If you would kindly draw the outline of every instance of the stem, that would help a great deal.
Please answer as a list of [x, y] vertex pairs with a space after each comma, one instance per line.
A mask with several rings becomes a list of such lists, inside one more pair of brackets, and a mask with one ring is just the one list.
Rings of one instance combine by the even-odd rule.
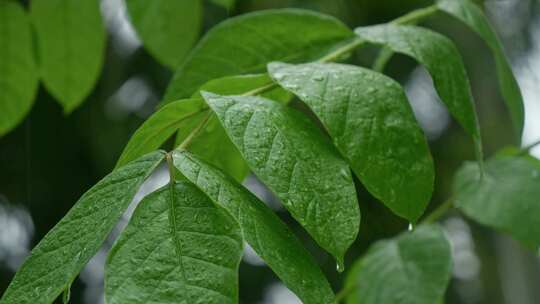
[[269, 82], [271, 83], [265, 84], [265, 85], [252, 90], [241, 94], [243, 96], [254, 96], [268, 91], [276, 87], [277, 87], [277, 83], [273, 82]]
[[318, 59], [317, 61], [322, 63], [329, 62], [333, 61], [339, 58], [345, 54], [350, 52], [365, 43], [364, 41], [359, 38], [355, 38], [351, 42], [346, 44], [332, 52]]
[[427, 224], [435, 222], [437, 220], [445, 214], [453, 205], [453, 198], [450, 198], [447, 200], [439, 206], [431, 213], [426, 216], [421, 222], [421, 224]]
[[171, 152], [170, 152], [166, 154], [166, 159], [168, 167], [170, 179], [169, 183], [172, 185], [174, 184], [175, 176], [174, 164], [173, 163], [172, 156]]
[[177, 150], [182, 150], [187, 148], [192, 141], [200, 132], [205, 126], [211, 116], [212, 113], [209, 109], [207, 114], [201, 121], [192, 131], [176, 149]]
[[431, 6], [415, 10], [398, 18], [397, 18], [390, 22], [392, 24], [400, 24], [402, 25], [413, 24], [417, 23], [426, 18], [430, 16], [438, 11], [438, 7], [435, 5], [431, 5]]
[[390, 48], [384, 47], [379, 51], [379, 53], [372, 67], [373, 70], [377, 72], [382, 73], [384, 70], [386, 65], [393, 55], [394, 53]]

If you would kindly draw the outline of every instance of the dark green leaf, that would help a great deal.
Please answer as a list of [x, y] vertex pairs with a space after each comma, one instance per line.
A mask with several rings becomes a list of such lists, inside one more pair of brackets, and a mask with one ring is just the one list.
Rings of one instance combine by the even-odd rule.
[[540, 205], [537, 201], [540, 197], [540, 161], [528, 156], [510, 156], [500, 155], [486, 162], [484, 175], [481, 176], [477, 163], [467, 163], [457, 173], [454, 182], [455, 205], [463, 211], [466, 215], [483, 224], [508, 233], [525, 244], [536, 247], [540, 246]]
[[193, 182], [216, 203], [224, 207], [238, 220], [243, 232], [244, 237], [255, 251], [269, 266], [286, 285], [291, 290], [296, 293], [305, 304], [316, 303], [329, 303], [333, 301], [334, 295], [327, 280], [312, 257], [283, 222], [262, 202], [240, 185], [217, 169], [205, 163], [194, 155], [185, 151], [181, 152], [175, 151], [173, 157], [175, 167], [186, 177]]
[[507, 60], [502, 46], [496, 34], [490, 25], [488, 20], [479, 7], [470, 0], [439, 0], [437, 6], [442, 10], [462, 21], [467, 25], [481, 37], [483, 38], [493, 53], [502, 94], [509, 110], [519, 139], [520, 139], [523, 128], [524, 120], [524, 112], [523, 99], [517, 82], [514, 77], [510, 65]]
[[31, 29], [29, 19], [24, 10], [15, 0], [0, 0], [0, 49], [0, 98], [0, 136], [4, 135], [20, 123], [31, 108], [33, 103], [38, 85], [37, 72], [33, 56], [33, 47]]
[[206, 107], [200, 98], [198, 99], [188, 99], [176, 101], [165, 106], [160, 109], [146, 120], [132, 136], [119, 159], [116, 166], [119, 167], [149, 152], [157, 149], [180, 128], [189, 120], [195, 118], [200, 118], [200, 114], [204, 112]]
[[238, 303], [238, 270], [243, 248], [243, 242], [240, 228], [234, 219], [224, 210], [215, 206], [212, 201], [191, 183], [176, 183], [174, 187], [169, 185], [147, 196], [137, 207], [130, 222], [110, 252], [106, 267], [105, 296], [108, 304], [121, 303]]
[[450, 112], [465, 130], [476, 141], [478, 157], [481, 158], [481, 146], [480, 133], [473, 100], [470, 90], [470, 84], [460, 55], [454, 44], [447, 38], [430, 30], [414, 26], [407, 26], [387, 24], [382, 25], [358, 28], [354, 31], [362, 38], [372, 43], [383, 45], [395, 52], [411, 56], [423, 65], [431, 75], [436, 89], [441, 99], [447, 106]]
[[31, 254], [18, 271], [0, 301], [3, 304], [23, 304], [52, 303], [63, 291], [69, 287], [77, 275], [88, 261], [97, 251], [120, 217], [132, 200], [141, 184], [164, 158], [164, 152], [157, 151], [146, 155], [115, 170], [99, 182], [81, 197], [71, 210], [67, 214], [40, 242], [33, 250]]
[[159, 62], [171, 68], [176, 68], [188, 53], [197, 40], [201, 29], [202, 23], [203, 6], [200, 0], [178, 0], [174, 1], [166, 0], [127, 0], [126, 2], [131, 21], [146, 48]]
[[253, 172], [283, 201], [284, 205], [321, 246], [333, 255], [342, 267], [344, 253], [357, 236], [360, 219], [358, 204], [350, 170], [347, 164], [315, 125], [299, 112], [267, 99], [259, 97], [237, 96], [221, 96], [209, 93], [203, 93], [203, 97], [217, 115], [221, 123]]
[[322, 122], [338, 149], [348, 161], [354, 171], [369, 191], [397, 214], [415, 222], [422, 213], [429, 202], [433, 189], [434, 172], [433, 163], [426, 140], [416, 121], [407, 99], [400, 85], [384, 75], [365, 69], [348, 65], [316, 63], [297, 65], [274, 63], [269, 65], [269, 72], [279, 84], [295, 94], [306, 103]]
[[338, 43], [352, 36], [351, 31], [337, 19], [310, 11], [294, 9], [280, 9], [252, 13], [229, 19], [210, 30], [193, 51], [184, 64], [179, 67], [165, 95], [164, 103], [189, 96], [200, 86], [211, 79], [231, 75], [251, 73], [263, 71], [268, 62], [277, 60], [291, 62], [304, 61], [318, 56]]
[[356, 262], [347, 276], [346, 287], [352, 291], [347, 298], [347, 304], [429, 304], [438, 303], [443, 297], [450, 278], [451, 268], [451, 258], [450, 245], [441, 229], [433, 224], [428, 226], [420, 226], [412, 232], [406, 232], [393, 239], [378, 242], [370, 249], [366, 255]]
[[38, 44], [38, 52], [40, 73], [45, 86], [48, 90], [63, 106], [64, 112], [69, 113], [79, 106], [95, 85], [101, 70], [105, 44], [105, 30], [100, 16], [99, 1], [95, 0], [32, 0], [31, 5], [31, 17], [35, 26]]

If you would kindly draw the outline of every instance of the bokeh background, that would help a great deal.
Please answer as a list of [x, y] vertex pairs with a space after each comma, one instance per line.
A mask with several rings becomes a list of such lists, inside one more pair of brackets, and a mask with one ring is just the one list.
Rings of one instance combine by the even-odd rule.
[[[97, 85], [84, 104], [69, 116], [64, 116], [61, 108], [42, 87], [31, 113], [17, 129], [0, 139], [0, 294], [4, 290], [30, 250], [62, 217], [83, 193], [111, 170], [131, 134], [155, 110], [173, 72], [159, 64], [141, 47], [141, 43], [129, 22], [123, 0], [101, 0], [101, 11], [108, 30], [108, 42], [104, 67]], [[454, 261], [453, 276], [445, 303], [480, 304], [531, 304], [540, 302], [540, 253], [528, 250], [506, 236], [495, 233], [452, 212], [441, 221], [451, 241]], [[405, 87], [419, 121], [429, 139], [437, 170], [436, 189], [430, 209], [434, 208], [449, 195], [453, 173], [463, 161], [474, 158], [471, 142], [451, 119], [434, 92], [429, 76], [410, 59], [403, 56], [394, 56], [385, 72], [398, 79]], [[526, 110], [526, 121], [523, 144], [540, 139], [540, 3], [534, 0], [485, 0], [482, 5], [501, 37], [524, 95]], [[424, 24], [452, 37], [462, 52], [472, 84], [481, 123], [487, 156], [517, 140], [512, 137], [511, 125], [498, 89], [493, 60], [484, 43], [464, 26], [450, 17], [439, 15], [427, 20]], [[234, 7], [226, 9], [209, 0], [205, 2], [204, 31], [229, 17], [262, 9], [285, 7], [301, 7], [333, 15], [352, 27], [386, 22], [415, 8], [431, 5], [431, 1], [409, 0], [238, 0]], [[242, 303], [287, 304], [300, 303], [248, 247], [240, 269], [240, 294]], [[361, 189], [359, 193], [363, 217], [360, 235], [347, 257], [349, 265], [377, 239], [391, 236], [407, 228], [407, 223], [394, 216]], [[72, 303], [103, 303], [103, 266], [108, 250], [129, 219], [128, 211], [102, 248], [81, 273], [72, 288]], [[336, 291], [340, 289], [344, 276], [337, 273], [332, 259], [315, 245], [254, 177], [250, 176], [244, 183], [271, 206], [293, 228], [320, 262]], [[148, 192], [167, 182], [168, 176], [163, 167], [144, 185], [131, 208]], [[377, 48], [370, 47], [357, 51], [348, 61], [369, 67], [377, 53]], [[532, 151], [540, 158], [540, 148]]]

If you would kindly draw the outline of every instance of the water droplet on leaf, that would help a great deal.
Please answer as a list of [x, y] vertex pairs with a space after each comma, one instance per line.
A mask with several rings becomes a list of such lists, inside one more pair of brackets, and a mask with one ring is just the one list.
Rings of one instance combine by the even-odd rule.
[[340, 273], [342, 273], [345, 269], [345, 268], [343, 264], [343, 262], [339, 262], [339, 260], [336, 265], [336, 270]]

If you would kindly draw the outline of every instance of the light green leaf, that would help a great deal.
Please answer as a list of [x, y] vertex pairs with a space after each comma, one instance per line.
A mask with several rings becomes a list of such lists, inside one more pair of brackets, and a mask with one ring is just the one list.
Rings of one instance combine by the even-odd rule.
[[95, 0], [32, 0], [31, 5], [31, 16], [35, 27], [38, 45], [38, 53], [40, 73], [45, 86], [50, 93], [62, 104], [65, 113], [69, 113], [79, 106], [92, 90], [99, 76], [102, 67], [106, 35], [100, 14], [99, 1]]
[[0, 44], [0, 89], [0, 136], [6, 134], [19, 124], [30, 110], [33, 104], [38, 85], [37, 72], [33, 55], [33, 47], [31, 29], [29, 19], [24, 10], [18, 2], [13, 0], [0, 0]]
[[524, 123], [524, 110], [523, 99], [517, 82], [513, 75], [511, 67], [507, 60], [502, 46], [496, 34], [492, 28], [488, 20], [479, 7], [470, 0], [439, 0], [437, 3], [438, 8], [462, 21], [464, 23], [481, 37], [483, 38], [493, 53], [495, 60], [497, 74], [501, 88], [500, 89], [511, 115], [512, 120], [519, 139], [521, 139], [521, 135]]
[[40, 242], [32, 251], [30, 255], [18, 271], [0, 301], [3, 304], [48, 304], [53, 302], [63, 291], [69, 287], [77, 275], [88, 261], [98, 250], [120, 217], [132, 200], [141, 184], [164, 158], [164, 154], [161, 150], [146, 155], [115, 170], [86, 192], [66, 215]]
[[207, 109], [201, 99], [186, 99], [173, 102], [161, 108], [146, 120], [132, 136], [121, 155], [116, 166], [117, 168], [149, 152], [157, 149], [180, 128], [182, 127], [185, 122], [196, 117], [200, 119], [200, 115]]
[[311, 234], [318, 244], [333, 255], [342, 268], [344, 254], [356, 237], [358, 232], [360, 216], [354, 185], [349, 167], [332, 145], [315, 125], [299, 112], [267, 99], [259, 97], [237, 96], [221, 96], [209, 93], [203, 93], [204, 98], [216, 114], [227, 133], [255, 174], [279, 197], [295, 219]]
[[202, 25], [203, 6], [201, 0], [178, 0], [174, 1], [166, 0], [127, 0], [126, 2], [131, 21], [146, 48], [159, 62], [171, 68], [176, 68], [183, 60], [197, 40], [199, 36]]
[[537, 201], [540, 197], [540, 161], [528, 156], [510, 156], [500, 155], [486, 162], [484, 176], [480, 174], [478, 167], [475, 163], [466, 163], [457, 173], [454, 182], [455, 205], [471, 218], [483, 224], [508, 233], [525, 244], [537, 248], [540, 244], [540, 205]]
[[369, 191], [397, 214], [415, 223], [429, 202], [433, 190], [434, 172], [433, 163], [426, 140], [416, 120], [406, 97], [400, 85], [386, 76], [363, 68], [341, 64], [316, 63], [296, 65], [272, 63], [268, 68], [271, 75], [281, 86], [294, 93], [311, 108], [327, 130], [337, 148], [348, 161], [354, 171]]
[[229, 19], [211, 29], [199, 43], [188, 58], [179, 68], [170, 83], [164, 98], [164, 102], [168, 102], [191, 95], [200, 86], [209, 80], [229, 75], [244, 74], [263, 71], [268, 62], [275, 61], [299, 62], [315, 58], [331, 48], [340, 42], [353, 36], [352, 32], [337, 19], [311, 11], [295, 9], [278, 9], [251, 13]]
[[450, 278], [451, 268], [451, 258], [450, 245], [440, 227], [433, 225], [420, 226], [412, 232], [406, 232], [393, 239], [381, 241], [372, 246], [365, 256], [358, 260], [347, 275], [346, 288], [353, 290], [347, 298], [347, 304], [430, 304], [437, 303], [442, 300]]
[[243, 249], [243, 242], [240, 228], [235, 220], [224, 210], [215, 206], [212, 201], [192, 184], [180, 182], [173, 185], [169, 185], [147, 196], [136, 209], [128, 225], [115, 244], [109, 255], [106, 266], [105, 295], [108, 304], [141, 303], [238, 303], [238, 269]]
[[242, 229], [244, 237], [255, 251], [269, 266], [285, 284], [292, 291], [306, 304], [315, 303], [332, 303], [334, 295], [326, 278], [310, 254], [282, 221], [267, 206], [239, 184], [217, 169], [207, 164], [196, 156], [185, 151], [180, 152], [174, 151], [173, 156], [174, 166], [186, 177], [193, 182], [216, 203], [227, 209], [238, 221]]
[[430, 73], [439, 96], [446, 105], [449, 111], [470, 136], [475, 140], [478, 157], [481, 158], [481, 146], [480, 131], [478, 125], [473, 98], [471, 94], [469, 81], [460, 55], [454, 44], [447, 38], [437, 33], [427, 29], [414, 26], [408, 26], [389, 24], [358, 28], [354, 31], [361, 38], [373, 43], [382, 45], [397, 53], [401, 53], [412, 57], [422, 64]]

